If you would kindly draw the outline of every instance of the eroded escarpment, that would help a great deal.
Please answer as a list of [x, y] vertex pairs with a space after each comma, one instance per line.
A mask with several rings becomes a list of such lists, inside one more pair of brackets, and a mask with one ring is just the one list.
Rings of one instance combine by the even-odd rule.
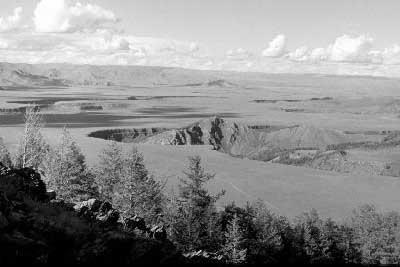
[[131, 142], [148, 144], [171, 145], [210, 145], [216, 150], [233, 156], [274, 163], [292, 165], [338, 172], [393, 176], [400, 177], [400, 162], [390, 157], [382, 158], [381, 153], [389, 154], [396, 151], [400, 152], [400, 133], [396, 131], [381, 131], [377, 134], [358, 132], [349, 132], [320, 128], [309, 125], [275, 126], [267, 125], [251, 126], [218, 117], [212, 117], [194, 123], [186, 127], [177, 129], [156, 128], [103, 130], [90, 133], [89, 136], [105, 139], [111, 139], [121, 142]]

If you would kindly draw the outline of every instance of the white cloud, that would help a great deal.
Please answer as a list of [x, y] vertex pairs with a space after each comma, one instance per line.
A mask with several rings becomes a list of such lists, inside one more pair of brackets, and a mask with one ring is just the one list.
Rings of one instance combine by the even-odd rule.
[[90, 4], [82, 4], [78, 2], [74, 5], [69, 6], [65, 0], [41, 0], [35, 8], [33, 21], [37, 32], [47, 33], [56, 32], [60, 33], [65, 32], [92, 31], [103, 28], [110, 24], [114, 23], [118, 21], [114, 13], [99, 6]]
[[387, 64], [400, 64], [400, 45], [396, 44], [388, 48], [385, 48], [380, 54], [381, 58], [382, 56], [382, 61]]
[[371, 61], [370, 53], [372, 48], [373, 39], [365, 35], [361, 35], [357, 37], [353, 37], [348, 35], [344, 35], [337, 38], [333, 44], [330, 49], [330, 58], [332, 61], [347, 62], [367, 62]]
[[315, 48], [308, 46], [303, 46], [291, 51], [287, 50], [287, 41], [285, 35], [281, 34], [276, 36], [260, 54], [256, 55], [244, 48], [231, 49], [222, 54], [210, 57], [206, 49], [195, 42], [186, 42], [168, 39], [134, 36], [115, 29], [118, 19], [114, 13], [94, 4], [78, 3], [74, 0], [40, 0], [34, 11], [33, 24], [30, 28], [21, 27], [22, 15], [22, 8], [16, 8], [11, 16], [0, 18], [0, 61], [35, 63], [51, 63], [100, 64], [169, 66], [202, 69], [275, 72], [304, 72], [339, 74], [383, 75], [400, 76], [400, 44], [381, 49], [375, 49], [373, 39], [367, 35], [352, 36], [348, 35], [339, 36], [330, 44], [325, 47]]
[[21, 20], [21, 14], [23, 10], [22, 7], [18, 7], [14, 9], [13, 15], [9, 16], [5, 18], [4, 17], [0, 17], [0, 32], [6, 32], [11, 31], [16, 29], [20, 26]]
[[289, 53], [288, 55], [289, 59], [296, 61], [305, 61], [309, 59], [309, 50], [307, 46], [303, 46], [298, 48], [294, 51]]
[[262, 55], [265, 57], [279, 57], [283, 56], [286, 52], [286, 39], [285, 35], [281, 34], [279, 34], [270, 42], [268, 47], [264, 50], [262, 51]]
[[372, 63], [377, 64], [382, 63], [382, 51], [377, 50], [373, 50], [373, 39], [365, 35], [355, 36], [343, 35], [337, 38], [336, 38], [334, 42], [325, 48], [320, 48], [310, 49], [306, 47], [301, 47], [288, 54], [288, 58], [294, 61], [299, 61], [318, 62], [325, 61], [355, 63]]
[[199, 51], [200, 49], [199, 44], [194, 42], [191, 42], [189, 46], [189, 50], [194, 53], [195, 52]]
[[136, 36], [118, 33], [114, 33], [111, 31], [103, 30], [94, 32], [54, 33], [48, 33], [22, 32], [0, 38], [0, 61], [36, 63], [58, 63], [93, 64], [151, 65], [184, 67], [189, 68], [203, 68], [207, 58], [203, 54], [203, 52], [197, 43]]
[[9, 48], [9, 43], [5, 40], [0, 39], [0, 49], [5, 49]]
[[228, 59], [235, 60], [245, 60], [249, 59], [252, 55], [250, 52], [242, 48], [238, 48], [236, 49], [231, 49], [226, 52], [226, 55]]
[[309, 59], [312, 61], [323, 61], [327, 60], [329, 56], [329, 52], [324, 48], [314, 48], [310, 53]]

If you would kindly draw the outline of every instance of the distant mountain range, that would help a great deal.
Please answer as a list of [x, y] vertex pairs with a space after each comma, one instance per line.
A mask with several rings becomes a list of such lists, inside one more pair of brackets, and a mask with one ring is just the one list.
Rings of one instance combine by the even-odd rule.
[[226, 86], [233, 86], [232, 83], [219, 78], [219, 74], [215, 72], [161, 67], [133, 66], [103, 66], [81, 65], [59, 64], [41, 64], [37, 65], [23, 64], [0, 63], [0, 86], [156, 86], [160, 85], [177, 86], [217, 86], [221, 87]]
[[246, 87], [250, 86], [257, 87], [263, 87], [267, 84], [273, 86], [284, 86], [296, 84], [296, 86], [314, 86], [323, 87], [331, 85], [333, 83], [344, 82], [347, 86], [350, 82], [356, 86], [366, 80], [370, 83], [374, 84], [380, 81], [392, 83], [399, 80], [380, 77], [356, 76], [341, 76], [314, 74], [285, 74], [253, 73], [222, 71], [196, 70], [179, 68], [148, 66], [104, 66], [84, 65], [62, 64], [42, 64], [0, 63], [0, 86], [103, 86], [171, 86], [194, 87], [198, 86], [211, 87]]

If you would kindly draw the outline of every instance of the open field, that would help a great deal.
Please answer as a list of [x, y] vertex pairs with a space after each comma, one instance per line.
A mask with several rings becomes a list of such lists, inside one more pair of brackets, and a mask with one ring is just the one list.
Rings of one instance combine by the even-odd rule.
[[[273, 129], [274, 140], [287, 144], [300, 131], [292, 132], [285, 128], [302, 125], [301, 135], [314, 135], [295, 137], [300, 140], [313, 140], [317, 137], [323, 140], [340, 140], [342, 135], [353, 142], [360, 141], [380, 142], [391, 132], [400, 130], [400, 79], [312, 75], [284, 75], [207, 72], [172, 69], [144, 68], [138, 73], [140, 68], [134, 72], [119, 81], [116, 77], [108, 86], [92, 77], [88, 85], [84, 85], [85, 73], [81, 76], [59, 77], [64, 82], [52, 87], [39, 81], [31, 81], [34, 86], [29, 86], [29, 81], [7, 77], [7, 84], [3, 76], [0, 93], [0, 134], [10, 148], [14, 149], [21, 131], [23, 119], [20, 109], [31, 103], [39, 104], [47, 122], [44, 132], [50, 143], [55, 143], [57, 134], [64, 125], [68, 127], [86, 155], [90, 164], [95, 164], [98, 152], [108, 141], [87, 137], [90, 132], [113, 128], [180, 128], [215, 115], [240, 123], [266, 129]], [[396, 145], [392, 147], [372, 150], [357, 148], [348, 150], [345, 162], [360, 162], [355, 172], [351, 167], [349, 172], [328, 171], [238, 158], [213, 150], [208, 146], [166, 146], [151, 144], [138, 144], [139, 149], [144, 153], [148, 167], [160, 179], [168, 178], [170, 188], [175, 186], [187, 161], [185, 157], [196, 154], [202, 155], [206, 168], [217, 174], [216, 179], [210, 186], [211, 190], [227, 189], [227, 194], [222, 201], [227, 202], [234, 201], [240, 204], [259, 198], [263, 199], [274, 211], [293, 217], [306, 209], [317, 208], [322, 215], [340, 218], [349, 213], [351, 209], [362, 203], [372, 203], [385, 210], [397, 210], [400, 199], [400, 178], [387, 176], [378, 172], [359, 172], [359, 166], [384, 166], [389, 163], [399, 166], [400, 147]], [[81, 82], [65, 82], [74, 79]], [[39, 74], [45, 77], [46, 70]], [[309, 131], [315, 128], [319, 131]]]

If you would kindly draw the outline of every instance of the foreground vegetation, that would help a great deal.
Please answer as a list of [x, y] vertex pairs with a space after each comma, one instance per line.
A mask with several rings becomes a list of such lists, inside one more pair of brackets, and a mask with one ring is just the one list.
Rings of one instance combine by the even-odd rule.
[[[271, 212], [261, 200], [239, 208], [234, 203], [218, 209], [216, 202], [224, 195], [223, 191], [213, 196], [206, 188], [206, 184], [215, 177], [203, 169], [200, 157], [191, 157], [176, 194], [166, 195], [164, 188], [165, 184], [154, 178], [146, 168], [142, 154], [135, 147], [125, 152], [117, 142], [111, 141], [99, 156], [98, 166], [90, 168], [86, 165], [85, 158], [69, 133], [64, 129], [58, 145], [54, 147], [47, 144], [41, 133], [43, 121], [38, 110], [28, 109], [26, 113], [26, 122], [23, 135], [15, 155], [10, 155], [0, 138], [0, 162], [5, 166], [12, 168], [32, 168], [40, 173], [47, 189], [55, 191], [57, 203], [81, 203], [89, 200], [112, 204], [122, 222], [141, 219], [151, 229], [159, 229], [186, 258], [195, 256], [209, 258], [221, 263], [235, 264], [254, 263], [284, 263], [297, 264], [301, 263], [364, 264], [400, 264], [400, 216], [398, 212], [381, 213], [372, 206], [366, 205], [355, 209], [352, 216], [341, 222], [320, 218], [316, 210], [304, 213], [292, 220]], [[56, 222], [58, 232], [80, 231], [82, 239], [91, 239], [84, 233], [87, 226], [72, 214], [50, 219]], [[134, 237], [149, 238], [149, 233], [144, 231], [135, 231]], [[64, 254], [61, 250], [56, 252], [65, 257], [76, 257], [67, 249]], [[75, 239], [66, 234], [51, 242], [65, 242], [65, 238]], [[37, 205], [22, 198], [17, 200], [23, 202], [28, 208]], [[9, 187], [1, 186], [2, 195], [10, 196]], [[3, 226], [1, 233], [1, 241], [8, 234]], [[46, 201], [36, 210], [42, 210], [49, 205]], [[0, 174], [3, 180], [11, 174]], [[6, 248], [12, 253], [16, 248]], [[124, 231], [130, 231], [124, 223]]]

